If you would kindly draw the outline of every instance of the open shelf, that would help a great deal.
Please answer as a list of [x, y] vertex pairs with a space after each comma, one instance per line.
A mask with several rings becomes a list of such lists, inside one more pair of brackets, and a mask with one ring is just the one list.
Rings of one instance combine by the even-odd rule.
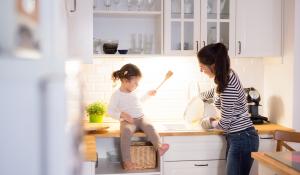
[[135, 170], [129, 170], [131, 171], [125, 170], [123, 169], [120, 163], [118, 163], [112, 162], [107, 159], [99, 159], [98, 163], [98, 167], [96, 168], [95, 173], [97, 175], [110, 175], [123, 174], [144, 175], [161, 175], [160, 170], [159, 168], [153, 169]]
[[162, 57], [165, 55], [161, 54], [94, 54], [93, 57], [94, 59], [101, 58], [146, 58], [151, 57], [149, 58], [158, 57]]
[[105, 16], [124, 16], [122, 15], [129, 16], [140, 16], [138, 15], [147, 16], [157, 16], [162, 14], [162, 12], [160, 11], [116, 11], [100, 10], [94, 10], [94, 15]]

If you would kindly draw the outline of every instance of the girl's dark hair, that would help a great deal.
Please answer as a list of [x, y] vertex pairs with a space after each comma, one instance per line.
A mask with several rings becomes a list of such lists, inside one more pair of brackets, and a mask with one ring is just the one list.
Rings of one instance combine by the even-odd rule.
[[132, 64], [127, 64], [125, 65], [119, 70], [113, 72], [112, 75], [112, 79], [113, 81], [127, 79], [127, 80], [131, 80], [133, 76], [134, 77], [141, 77], [142, 75], [140, 70], [136, 65]]
[[226, 88], [229, 81], [230, 69], [230, 60], [229, 58], [227, 49], [225, 45], [221, 43], [218, 43], [214, 44], [210, 44], [204, 47], [199, 51], [197, 55], [199, 63], [201, 63], [205, 65], [210, 66], [214, 64], [214, 69], [213, 71], [215, 75], [214, 81], [217, 85], [217, 93], [222, 93], [225, 89]]

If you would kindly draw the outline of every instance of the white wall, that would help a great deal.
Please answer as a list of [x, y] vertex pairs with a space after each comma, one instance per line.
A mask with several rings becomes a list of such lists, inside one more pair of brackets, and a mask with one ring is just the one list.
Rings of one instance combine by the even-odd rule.
[[295, 37], [300, 28], [296, 29], [295, 22], [299, 21], [300, 18], [297, 19], [295, 15], [295, 0], [284, 0], [283, 31], [283, 55], [282, 59], [279, 63], [275, 61], [274, 63], [270, 62], [270, 61], [265, 64], [264, 71], [264, 93], [265, 115], [270, 116], [271, 121], [288, 127], [292, 127], [296, 129], [300, 129], [300, 128], [296, 126], [296, 115], [298, 111], [296, 111], [299, 107], [297, 98], [295, 98], [296, 93], [299, 88], [299, 83], [297, 79], [299, 76], [297, 65], [299, 65], [299, 61], [297, 58], [296, 53], [297, 49], [296, 44], [297, 40]]
[[295, 51], [294, 70], [294, 75], [296, 75], [294, 78], [294, 90], [295, 88], [294, 95], [294, 101], [293, 99], [294, 105], [294, 109], [293, 124], [293, 128], [294, 128], [298, 131], [300, 131], [300, 108], [299, 109], [300, 103], [299, 101], [300, 97], [300, 90], [299, 92], [300, 86], [300, 68], [299, 70], [300, 62], [300, 2], [296, 0], [295, 5], [295, 29], [294, 27], [295, 33]]
[[[158, 120], [175, 120], [182, 119], [185, 108], [190, 99], [197, 94], [196, 89], [196, 83], [199, 82], [202, 91], [213, 87], [212, 80], [209, 80], [204, 74], [200, 73], [198, 62], [196, 57], [146, 57], [142, 58], [105, 58], [95, 59], [93, 64], [87, 64], [83, 66], [83, 71], [85, 75], [86, 89], [85, 100], [86, 104], [90, 103], [94, 101], [101, 100], [108, 103], [113, 90], [111, 78], [112, 72], [121, 68], [121, 66], [127, 63], [132, 63], [137, 65], [141, 69], [143, 76], [139, 89], [140, 92], [146, 92], [147, 90], [154, 89], [163, 79], [168, 70], [172, 70], [174, 74], [161, 88], [155, 97], [154, 97], [147, 102], [144, 109], [147, 115], [153, 119]], [[232, 67], [239, 75], [244, 87], [254, 86], [263, 94], [263, 58], [231, 58]]]

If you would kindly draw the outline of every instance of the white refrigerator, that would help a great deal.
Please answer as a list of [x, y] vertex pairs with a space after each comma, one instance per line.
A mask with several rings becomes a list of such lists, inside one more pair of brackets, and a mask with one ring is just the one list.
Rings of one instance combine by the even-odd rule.
[[[80, 169], [81, 155], [79, 151], [79, 146], [81, 142], [81, 136], [80, 119], [82, 110], [80, 104], [80, 84], [76, 78], [77, 72], [72, 70], [66, 75], [65, 62], [68, 58], [67, 29], [67, 14], [64, 0], [1, 0], [0, 9], [0, 140], [0, 175], [63, 175], [80, 174]], [[78, 109], [70, 109], [69, 106], [72, 102], [74, 107], [78, 106]], [[74, 89], [70, 92], [71, 85]]]

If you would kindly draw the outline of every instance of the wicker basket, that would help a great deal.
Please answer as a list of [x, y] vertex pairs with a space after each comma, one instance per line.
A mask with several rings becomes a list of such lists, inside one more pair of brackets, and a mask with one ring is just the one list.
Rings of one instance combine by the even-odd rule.
[[136, 163], [139, 168], [144, 169], [151, 169], [156, 167], [156, 152], [153, 145], [149, 142], [132, 142], [130, 150], [131, 157], [131, 161], [134, 163]]

